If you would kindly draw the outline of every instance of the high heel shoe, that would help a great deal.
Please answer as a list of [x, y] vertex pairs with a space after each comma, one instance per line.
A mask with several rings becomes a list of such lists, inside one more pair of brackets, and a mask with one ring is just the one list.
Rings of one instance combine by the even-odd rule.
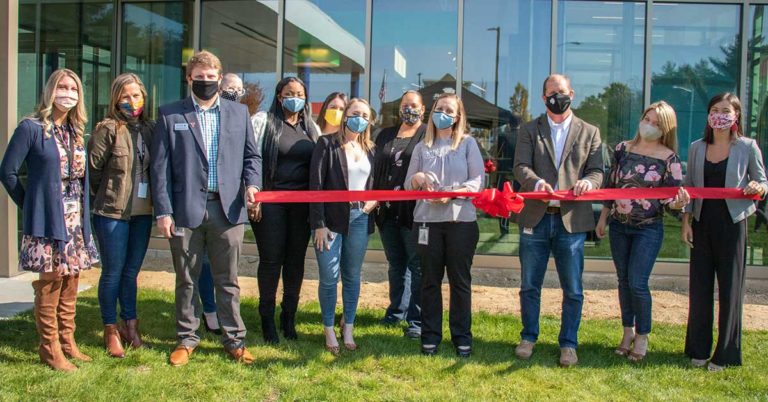
[[[634, 342], [633, 349], [628, 353], [627, 357], [629, 361], [636, 363], [641, 362], [645, 357], [647, 353], [648, 345], [648, 335], [637, 335]], [[644, 347], [641, 353], [636, 350], [639, 344], [642, 348], [644, 342]]]
[[344, 341], [344, 346], [347, 350], [352, 351], [353, 351], [357, 350], [357, 346], [356, 343], [352, 342], [353, 343], [347, 343], [346, 340], [345, 332], [346, 324], [345, 325], [343, 314], [339, 323], [341, 328], [341, 334]]
[[332, 345], [328, 344], [328, 332], [329, 330], [334, 332], [333, 335], [334, 339], [335, 337], [335, 330], [331, 327], [327, 327], [324, 329], [325, 343], [325, 349], [333, 355], [335, 356], [339, 356], [340, 350], [338, 343], [336, 345]]

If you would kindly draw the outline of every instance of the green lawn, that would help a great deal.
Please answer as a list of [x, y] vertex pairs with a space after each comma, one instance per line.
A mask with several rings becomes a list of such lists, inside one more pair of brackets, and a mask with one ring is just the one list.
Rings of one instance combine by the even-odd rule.
[[636, 366], [612, 354], [612, 348], [620, 339], [619, 321], [585, 320], [581, 329], [580, 365], [569, 370], [556, 367], [558, 319], [546, 316], [542, 321], [542, 338], [531, 361], [523, 362], [513, 358], [513, 350], [521, 326], [518, 316], [479, 314], [474, 315], [474, 356], [468, 360], [457, 359], [446, 341], [437, 357], [424, 357], [419, 354], [418, 341], [404, 339], [398, 328], [384, 328], [376, 325], [380, 311], [360, 311], [357, 333], [358, 352], [343, 352], [337, 359], [323, 349], [318, 304], [304, 305], [298, 318], [300, 340], [267, 347], [259, 340], [256, 300], [248, 298], [243, 301], [242, 312], [249, 330], [248, 341], [257, 361], [252, 367], [239, 366], [226, 358], [216, 339], [207, 335], [188, 366], [175, 369], [167, 364], [168, 353], [174, 345], [173, 295], [166, 292], [142, 290], [139, 295], [142, 326], [154, 348], [130, 353], [125, 360], [109, 359], [101, 349], [99, 312], [94, 290], [89, 290], [80, 297], [77, 336], [83, 349], [96, 359], [93, 363], [80, 365], [81, 369], [73, 374], [56, 373], [37, 363], [35, 329], [31, 313], [26, 313], [0, 323], [0, 400], [173, 401], [199, 400], [242, 401], [265, 400], [561, 400], [768, 400], [768, 358], [765, 353], [768, 332], [746, 332], [744, 338], [746, 366], [716, 373], [690, 368], [683, 354], [684, 326], [655, 325], [647, 361]]

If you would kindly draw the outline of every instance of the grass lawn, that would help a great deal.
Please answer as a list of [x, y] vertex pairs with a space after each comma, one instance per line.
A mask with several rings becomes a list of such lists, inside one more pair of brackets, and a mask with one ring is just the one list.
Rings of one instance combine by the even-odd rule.
[[399, 328], [384, 328], [376, 324], [381, 311], [360, 310], [356, 338], [360, 348], [357, 352], [343, 352], [338, 359], [323, 350], [319, 306], [315, 303], [302, 306], [298, 321], [299, 341], [281, 343], [278, 347], [266, 346], [260, 341], [256, 299], [243, 299], [242, 310], [247, 327], [249, 348], [258, 360], [252, 367], [240, 366], [227, 359], [214, 336], [206, 335], [188, 367], [174, 368], [167, 364], [168, 355], [174, 344], [174, 310], [172, 293], [141, 289], [139, 296], [142, 327], [154, 349], [129, 352], [124, 360], [111, 359], [102, 351], [100, 316], [95, 290], [91, 289], [80, 296], [77, 337], [83, 350], [96, 359], [73, 374], [56, 373], [38, 364], [34, 321], [30, 312], [0, 323], [0, 400], [166, 401], [211, 400], [227, 401], [282, 400], [557, 400], [768, 400], [768, 358], [765, 354], [768, 332], [745, 332], [744, 339], [745, 366], [714, 373], [691, 368], [682, 353], [685, 327], [672, 325], [655, 325], [646, 362], [634, 365], [612, 354], [612, 349], [620, 339], [620, 323], [616, 321], [589, 320], [582, 323], [579, 367], [569, 369], [557, 368], [558, 347], [556, 342], [559, 320], [553, 317], [542, 318], [542, 338], [532, 359], [526, 363], [513, 358], [513, 351], [521, 326], [518, 316], [474, 314], [474, 356], [468, 360], [457, 359], [447, 338], [436, 358], [419, 355], [418, 341], [404, 339]]

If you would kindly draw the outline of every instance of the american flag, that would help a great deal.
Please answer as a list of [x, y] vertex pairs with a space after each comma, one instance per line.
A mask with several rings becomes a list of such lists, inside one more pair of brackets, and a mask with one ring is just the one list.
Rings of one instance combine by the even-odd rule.
[[380, 90], [378, 96], [381, 103], [384, 103], [385, 98], [386, 94], [386, 70], [384, 70]]

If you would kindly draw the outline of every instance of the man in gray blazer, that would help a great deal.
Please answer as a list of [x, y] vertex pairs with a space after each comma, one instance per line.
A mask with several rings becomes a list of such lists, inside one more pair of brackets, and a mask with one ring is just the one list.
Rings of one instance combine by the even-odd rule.
[[[563, 293], [563, 303], [559, 344], [561, 349], [560, 364], [565, 367], [577, 364], [576, 346], [583, 301], [582, 280], [585, 233], [595, 228], [595, 220], [590, 202], [570, 202], [526, 200], [524, 208], [518, 216], [520, 231], [520, 247], [519, 256], [522, 269], [521, 292], [522, 339], [515, 352], [520, 359], [529, 359], [539, 334], [539, 323], [541, 290], [550, 254], [554, 256], [555, 262]], [[558, 74], [549, 76], [544, 82], [542, 98], [547, 106], [547, 113], [523, 126], [518, 135], [515, 155], [514, 176], [521, 185], [521, 191], [539, 191], [572, 190], [576, 196], [600, 187], [603, 180], [603, 165], [599, 130], [575, 116], [570, 108], [574, 92], [567, 77]]]
[[217, 296], [216, 301], [224, 348], [237, 361], [248, 364], [254, 359], [244, 346], [246, 329], [241, 318], [237, 271], [247, 216], [246, 203], [253, 204], [260, 180], [261, 160], [258, 154], [248, 112], [244, 105], [219, 98], [218, 91], [221, 78], [221, 63], [215, 55], [204, 51], [192, 56], [187, 65], [187, 79], [193, 95], [178, 102], [160, 107], [151, 148], [151, 181], [157, 225], [161, 234], [169, 239], [176, 276], [175, 294], [178, 344], [170, 357], [170, 364], [177, 366], [184, 365], [200, 341], [197, 331], [200, 321], [200, 304], [195, 288], [201, 269], [202, 257], [207, 249]]

